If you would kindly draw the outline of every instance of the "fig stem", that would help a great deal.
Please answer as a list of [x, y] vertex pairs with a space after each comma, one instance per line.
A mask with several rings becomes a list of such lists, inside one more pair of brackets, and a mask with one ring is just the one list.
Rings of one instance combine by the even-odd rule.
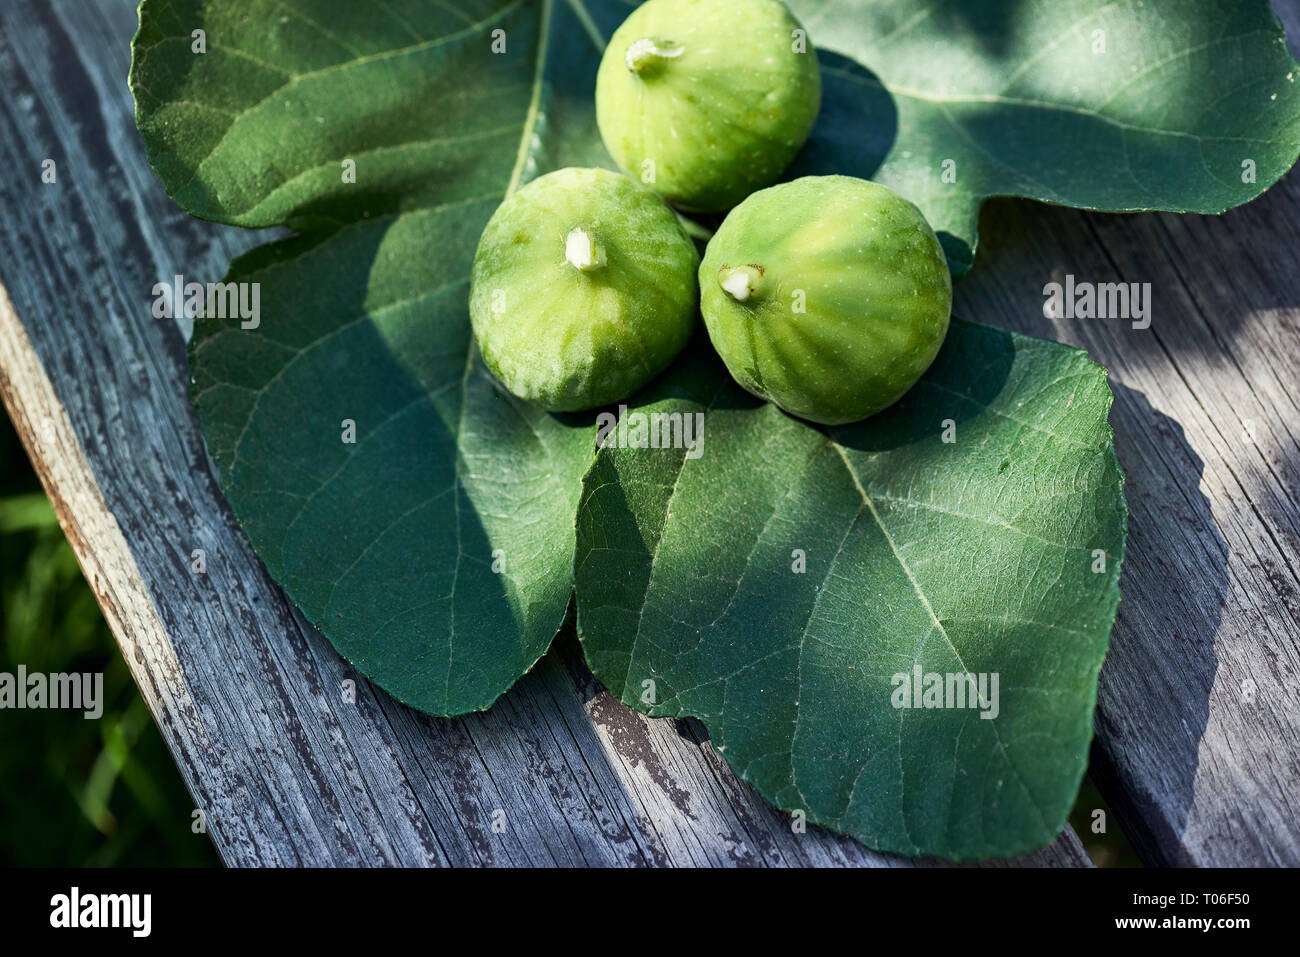
[[667, 60], [681, 56], [685, 48], [676, 42], [665, 39], [642, 38], [633, 42], [626, 51], [625, 60], [627, 67], [632, 72], [642, 76], [650, 76], [660, 71], [665, 65]]
[[732, 267], [724, 266], [718, 270], [717, 279], [720, 287], [737, 302], [745, 302], [759, 294], [764, 284], [764, 269], [760, 266], [753, 264]]
[[605, 263], [604, 251], [588, 232], [581, 227], [575, 227], [566, 235], [565, 248], [565, 258], [573, 266], [583, 272], [589, 272], [603, 267]]

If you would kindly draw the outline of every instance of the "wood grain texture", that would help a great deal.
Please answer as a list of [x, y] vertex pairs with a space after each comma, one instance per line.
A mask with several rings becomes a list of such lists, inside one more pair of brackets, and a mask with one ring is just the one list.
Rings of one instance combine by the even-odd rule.
[[[813, 827], [802, 835], [733, 775], [694, 722], [651, 721], [616, 703], [589, 674], [570, 635], [489, 712], [453, 720], [433, 719], [400, 706], [356, 675], [267, 578], [216, 485], [186, 392], [183, 328], [151, 316], [152, 286], [178, 273], [200, 281], [220, 279], [231, 257], [268, 236], [194, 221], [167, 199], [144, 161], [125, 81], [135, 14], [132, 0], [7, 0], [0, 8], [0, 197], [6, 211], [0, 239], [0, 390], [128, 662], [224, 860], [231, 865], [808, 865], [913, 866]], [[1068, 829], [1053, 846], [1014, 863], [1087, 866], [1077, 835]], [[57, 183], [40, 184], [41, 161], [56, 160]], [[206, 552], [206, 573], [189, 570], [195, 548]], [[356, 703], [345, 703], [342, 682], [356, 681]]]

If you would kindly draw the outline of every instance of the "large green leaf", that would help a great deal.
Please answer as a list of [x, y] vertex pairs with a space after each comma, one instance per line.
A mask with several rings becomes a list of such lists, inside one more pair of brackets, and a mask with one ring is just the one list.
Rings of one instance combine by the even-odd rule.
[[[932, 370], [897, 406], [863, 424], [834, 430], [814, 429], [739, 391], [705, 348], [659, 383], [625, 414], [700, 416], [702, 446], [634, 449], [637, 430], [613, 431], [584, 482], [576, 559], [579, 633], [590, 665], [617, 698], [654, 716], [698, 716], [725, 758], [770, 801], [883, 850], [963, 859], [1012, 854], [1048, 843], [1064, 824], [1086, 763], [1098, 677], [1118, 601], [1126, 512], [1107, 414], [1111, 399], [1104, 372], [1078, 350], [957, 320]], [[896, 708], [894, 675], [997, 674], [998, 686], [984, 686], [990, 719], [977, 708]]]
[[[454, 714], [487, 707], [541, 656], [562, 623], [571, 593], [573, 522], [582, 475], [591, 460], [590, 420], [551, 416], [503, 392], [473, 350], [466, 305], [471, 261], [481, 229], [504, 194], [548, 167], [601, 158], [590, 114], [599, 44], [570, 6], [545, 2], [395, 2], [368, 4], [274, 0], [240, 2], [144, 2], [131, 79], [149, 157], [171, 195], [197, 216], [249, 226], [289, 224], [302, 235], [254, 251], [233, 263], [227, 281], [260, 284], [261, 325], [245, 329], [240, 317], [200, 319], [191, 348], [195, 402], [224, 490], [271, 574], [342, 653], [395, 697], [435, 714]], [[547, 63], [573, 67], [542, 84]], [[204, 30], [206, 53], [193, 53], [193, 30]], [[355, 183], [343, 177], [344, 160], [355, 161]], [[497, 29], [504, 30], [505, 52], [492, 50]], [[355, 442], [344, 442], [347, 420], [355, 424]]]
[[969, 269], [974, 254], [979, 206], [988, 195], [1013, 195], [1096, 210], [1218, 213], [1254, 198], [1293, 166], [1300, 151], [1300, 68], [1287, 49], [1281, 25], [1265, 0], [961, 0], [790, 0], [814, 42], [833, 55], [822, 58], [830, 113], [818, 130], [823, 142], [796, 163], [796, 172], [849, 172], [885, 183], [918, 204], [941, 237], [956, 273]]

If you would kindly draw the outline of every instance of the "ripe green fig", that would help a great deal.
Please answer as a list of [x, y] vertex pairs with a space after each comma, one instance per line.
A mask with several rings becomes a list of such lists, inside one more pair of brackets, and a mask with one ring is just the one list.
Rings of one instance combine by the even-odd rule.
[[504, 201], [484, 228], [473, 263], [469, 306], [474, 335], [487, 366], [511, 392], [553, 411], [574, 411], [603, 405], [628, 396], [665, 368], [691, 337], [698, 309], [698, 253], [673, 212], [652, 192], [608, 170], [565, 168], [533, 180]]
[[775, 182], [805, 142], [819, 110], [821, 87], [816, 53], [798, 21], [780, 0], [649, 0], [635, 9], [613, 34], [598, 69], [596, 91], [597, 122], [606, 147], [622, 169], [681, 208], [701, 212], [725, 211], [755, 190]]
[[709, 243], [700, 269], [702, 312], [712, 342], [737, 383], [799, 418], [835, 426], [863, 419], [893, 404], [907, 392], [933, 361], [947, 333], [952, 299], [951, 278], [940, 242], [918, 209], [882, 185], [846, 176], [805, 177], [755, 193], [729, 214]]

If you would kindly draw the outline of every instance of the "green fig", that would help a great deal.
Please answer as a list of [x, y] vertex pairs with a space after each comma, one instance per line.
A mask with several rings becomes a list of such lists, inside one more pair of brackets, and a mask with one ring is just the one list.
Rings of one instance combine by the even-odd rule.
[[553, 411], [577, 411], [624, 399], [664, 369], [690, 338], [698, 312], [697, 252], [674, 213], [652, 192], [608, 170], [567, 168], [539, 177], [505, 199], [485, 227], [473, 261], [470, 303], [472, 330], [486, 365], [509, 391]]
[[612, 36], [598, 69], [596, 91], [597, 122], [607, 150], [622, 169], [681, 208], [701, 212], [725, 211], [755, 190], [775, 182], [805, 142], [819, 110], [821, 87], [816, 53], [798, 21], [779, 0], [649, 0], [634, 10]]
[[873, 415], [900, 399], [932, 363], [947, 333], [952, 299], [951, 279], [942, 246], [918, 208], [882, 185], [846, 176], [803, 177], [756, 193], [733, 209], [708, 244], [700, 269], [702, 312], [711, 341], [738, 384], [797, 417], [828, 425], [844, 424]]

